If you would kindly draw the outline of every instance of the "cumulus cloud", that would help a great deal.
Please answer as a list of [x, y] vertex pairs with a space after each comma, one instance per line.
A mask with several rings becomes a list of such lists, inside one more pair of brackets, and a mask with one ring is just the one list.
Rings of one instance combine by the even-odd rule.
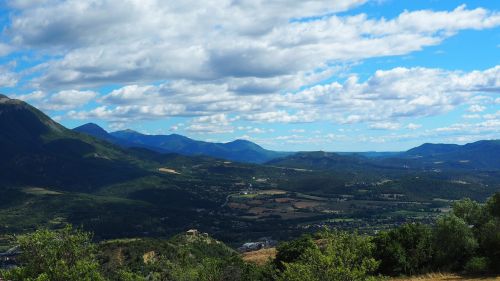
[[[139, 120], [176, 116], [196, 117], [196, 123], [210, 123], [229, 124], [236, 120], [234, 116], [245, 121], [275, 123], [305, 123], [322, 120], [345, 124], [369, 122], [372, 129], [396, 129], [400, 127], [394, 125], [400, 119], [439, 115], [447, 112], [478, 97], [485, 99], [483, 92], [491, 93], [491, 89], [500, 89], [500, 66], [482, 71], [463, 72], [424, 68], [396, 68], [377, 72], [366, 80], [361, 81], [353, 75], [343, 83], [335, 82], [328, 84], [314, 86], [304, 90], [292, 93], [242, 95], [231, 90], [229, 85], [224, 83], [192, 82], [184, 80], [155, 85], [130, 85], [114, 90], [98, 100], [106, 106], [87, 112], [74, 113], [70, 116], [80, 118], [84, 116], [103, 118], [109, 120], [129, 118]], [[484, 109], [481, 105], [470, 107], [474, 110]], [[408, 125], [408, 129], [418, 129], [416, 124]]]
[[67, 110], [76, 109], [84, 106], [97, 97], [98, 95], [96, 92], [92, 91], [64, 90], [50, 95], [45, 92], [41, 91], [35, 91], [31, 93], [27, 94], [14, 96], [14, 98], [26, 101], [32, 103], [36, 105], [41, 109], [46, 110]]
[[469, 112], [474, 113], [483, 112], [486, 108], [487, 107], [483, 106], [477, 104], [473, 104], [475, 105], [471, 105], [468, 109]]
[[[173, 117], [190, 117], [185, 125], [171, 128], [196, 133], [227, 133], [236, 131], [235, 121], [257, 123], [306, 123], [320, 120], [341, 124], [366, 123], [369, 128], [380, 130], [408, 129], [408, 136], [421, 131], [421, 124], [408, 123], [414, 118], [439, 115], [464, 105], [470, 106], [466, 118], [479, 115], [478, 120], [491, 122], [498, 118], [493, 114], [483, 114], [487, 102], [500, 103], [493, 95], [500, 92], [500, 66], [469, 72], [420, 67], [380, 70], [361, 79], [355, 73], [347, 77], [351, 66], [370, 58], [404, 55], [435, 45], [463, 30], [480, 30], [500, 26], [500, 13], [480, 8], [469, 8], [464, 5], [448, 11], [420, 10], [403, 12], [391, 18], [376, 17], [356, 12], [340, 13], [365, 4], [368, 0], [289, 1], [275, 0], [209, 0], [205, 1], [117, 0], [38, 0], [34, 1], [12, 0], [7, 3], [13, 9], [8, 25], [4, 30], [5, 43], [0, 43], [0, 56], [19, 50], [27, 50], [45, 58], [42, 62], [33, 61], [34, 66], [21, 73], [13, 73], [10, 68], [0, 69], [0, 87], [11, 87], [18, 84], [23, 75], [30, 78], [27, 86], [34, 92], [21, 96], [44, 109], [55, 110], [70, 110], [66, 116], [77, 119], [96, 118], [106, 120], [116, 127], [137, 120], [152, 120]], [[301, 131], [292, 131], [293, 135], [287, 141], [299, 143], [317, 140], [301, 138]], [[112, 85], [117, 88], [99, 96], [93, 89]], [[267, 131], [252, 125], [241, 133], [259, 134]], [[84, 110], [79, 107], [92, 101], [96, 103], [94, 108]], [[339, 135], [331, 135], [331, 141], [340, 139]]]
[[405, 127], [410, 130], [415, 130], [420, 128], [423, 126], [420, 124], [410, 123]]
[[352, 77], [342, 84], [335, 82], [324, 85], [319, 85], [289, 96], [296, 103], [301, 102], [305, 105], [317, 106], [324, 112], [323, 117], [329, 116], [340, 123], [355, 123], [371, 121], [387, 122], [410, 117], [421, 117], [442, 114], [455, 108], [459, 105], [467, 103], [471, 98], [483, 92], [500, 92], [500, 65], [483, 71], [473, 71], [468, 73], [418, 67], [414, 68], [404, 68], [400, 67], [389, 70], [378, 71], [364, 82], [360, 82], [357, 77]]
[[[0, 87], [12, 87], [16, 86], [19, 80], [19, 75], [11, 70], [11, 67], [3, 65], [4, 66], [0, 65]], [[1, 44], [0, 46], [0, 57], [1, 55]]]
[[400, 128], [402, 126], [398, 123], [390, 122], [381, 122], [379, 123], [374, 123], [370, 125], [369, 124], [369, 128], [377, 130], [396, 130]]
[[337, 13], [364, 4], [366, 0], [320, 1], [283, 1], [279, 0], [263, 1], [231, 1], [227, 0], [191, 1], [127, 0], [69, 1], [37, 1], [33, 2], [15, 1], [11, 3], [16, 12], [6, 33], [10, 35], [12, 43], [19, 48], [36, 48], [52, 55], [52, 59], [38, 66], [42, 74], [34, 79], [33, 85], [48, 89], [66, 87], [76, 88], [100, 85], [107, 83], [144, 83], [161, 80], [226, 80], [235, 92], [248, 93], [272, 93], [284, 85], [297, 88], [304, 86], [297, 82], [321, 69], [328, 68], [339, 63], [375, 57], [407, 54], [438, 43], [461, 30], [490, 28], [500, 25], [500, 15], [482, 8], [470, 9], [462, 5], [451, 11], [405, 11], [393, 19], [371, 18], [365, 14], [341, 15]]

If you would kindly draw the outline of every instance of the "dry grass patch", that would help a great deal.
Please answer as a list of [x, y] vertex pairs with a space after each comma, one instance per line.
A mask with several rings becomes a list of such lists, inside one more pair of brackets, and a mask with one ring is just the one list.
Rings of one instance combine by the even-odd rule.
[[63, 194], [60, 192], [49, 190], [44, 188], [36, 187], [27, 187], [29, 188], [24, 188], [23, 191], [24, 192], [28, 194], [37, 195], [59, 195]]
[[180, 173], [173, 169], [167, 168], [159, 168], [158, 171], [164, 173], [175, 174], [179, 175]]
[[276, 256], [276, 249], [274, 248], [269, 248], [267, 249], [263, 249], [255, 251], [250, 252], [246, 252], [242, 254], [242, 258], [247, 262], [251, 262], [260, 265], [262, 265], [269, 261], [269, 259], [274, 259]]

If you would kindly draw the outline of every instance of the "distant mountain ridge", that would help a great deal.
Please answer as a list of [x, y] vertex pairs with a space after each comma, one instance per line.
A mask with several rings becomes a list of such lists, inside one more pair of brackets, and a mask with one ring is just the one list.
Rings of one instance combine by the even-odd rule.
[[342, 155], [337, 153], [320, 151], [315, 151], [313, 152], [299, 152], [295, 154], [281, 158], [272, 160], [266, 163], [267, 164], [273, 166], [279, 166], [300, 169], [323, 170], [337, 170], [339, 169], [346, 170], [354, 168], [359, 168], [365, 162], [364, 157], [360, 157], [356, 155]]
[[457, 168], [464, 167], [478, 169], [500, 169], [500, 140], [483, 140], [462, 145], [452, 144], [433, 144], [427, 143], [415, 148], [409, 150], [403, 155], [406, 157], [420, 159], [424, 162], [433, 163], [436, 165], [443, 165]]
[[245, 140], [237, 140], [226, 143], [216, 143], [194, 140], [184, 136], [176, 134], [166, 135], [147, 135], [131, 130], [125, 130], [108, 133], [96, 124], [89, 123], [73, 129], [75, 131], [91, 135], [91, 136], [125, 147], [136, 147], [145, 148], [162, 153], [176, 153], [189, 156], [198, 155], [202, 155], [234, 161], [252, 163], [263, 163], [273, 159], [290, 155], [291, 153], [267, 150], [252, 142]]
[[374, 167], [422, 169], [429, 169], [433, 170], [448, 169], [500, 170], [500, 140], [483, 140], [463, 145], [451, 144], [435, 144], [427, 143], [404, 152], [386, 153], [382, 153], [380, 157], [369, 157], [373, 155], [380, 156], [374, 153], [336, 153], [319, 151], [313, 152], [301, 152], [288, 156], [267, 162], [268, 165], [296, 168], [319, 170], [338, 170], [355, 169], [359, 168], [364, 169], [370, 169]]

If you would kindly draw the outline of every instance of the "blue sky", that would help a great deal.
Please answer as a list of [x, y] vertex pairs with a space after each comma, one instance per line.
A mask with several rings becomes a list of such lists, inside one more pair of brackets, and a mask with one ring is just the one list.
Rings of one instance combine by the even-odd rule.
[[223, 142], [241, 138], [251, 140], [267, 148], [278, 150], [378, 151], [404, 150], [426, 142], [465, 143], [477, 140], [500, 138], [500, 2], [485, 0], [481, 1], [423, 0], [419, 1], [385, 0], [298, 1], [220, 0], [195, 1], [115, 0], [62, 1], [58, 0], [13, 0], [0, 3], [0, 91], [14, 98], [22, 99], [36, 106], [69, 128], [93, 121], [110, 131], [129, 128], [148, 134], [182, 134], [196, 139]]

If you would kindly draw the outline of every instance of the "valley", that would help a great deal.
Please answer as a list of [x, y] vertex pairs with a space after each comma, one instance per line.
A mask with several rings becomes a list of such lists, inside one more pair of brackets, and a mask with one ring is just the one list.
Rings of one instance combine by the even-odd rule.
[[[428, 155], [429, 145], [397, 156], [392, 154], [388, 157], [371, 157], [321, 152], [305, 152], [277, 158], [263, 164], [239, 162], [202, 155], [193, 156], [158, 152], [142, 147], [124, 147], [108, 142], [108, 133], [89, 135], [64, 128], [30, 105], [4, 97], [0, 106], [1, 145], [4, 156], [1, 161], [0, 216], [0, 235], [29, 232], [41, 227], [58, 228], [68, 223], [81, 226], [95, 234], [96, 239], [136, 237], [165, 237], [194, 228], [236, 247], [244, 243], [266, 237], [276, 240], [288, 239], [326, 227], [372, 233], [410, 222], [431, 223], [438, 215], [447, 212], [452, 201], [467, 197], [481, 201], [500, 189], [500, 169], [484, 169], [482, 162], [456, 160], [468, 156], [464, 151], [453, 157], [447, 147], [442, 155], [435, 149]], [[491, 155], [500, 151], [499, 141], [484, 142]], [[432, 156], [426, 157], [414, 157], [415, 153]], [[475, 152], [480, 144], [473, 144]]]

